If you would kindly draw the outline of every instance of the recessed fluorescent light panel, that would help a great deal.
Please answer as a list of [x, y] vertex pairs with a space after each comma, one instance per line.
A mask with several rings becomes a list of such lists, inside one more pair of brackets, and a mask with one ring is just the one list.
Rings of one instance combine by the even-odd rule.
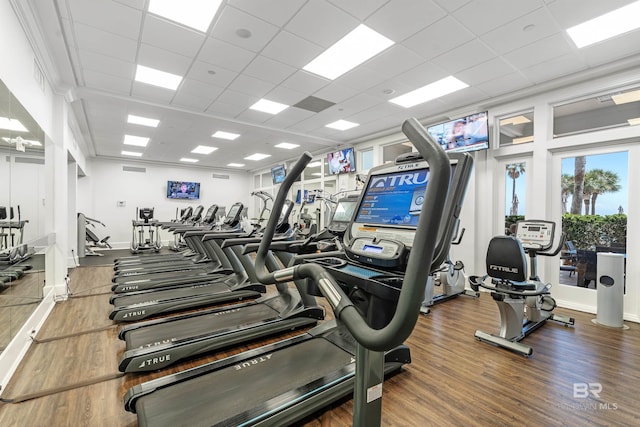
[[180, 161], [183, 162], [191, 163], [195, 163], [199, 161], [198, 159], [186, 158], [181, 158]]
[[227, 164], [227, 166], [232, 167], [244, 167], [245, 165], [246, 164], [234, 163], [231, 163]]
[[462, 89], [469, 86], [465, 83], [452, 76], [449, 76], [440, 80], [417, 89], [392, 99], [388, 101], [406, 108], [409, 108], [422, 103], [435, 99]]
[[274, 146], [277, 148], [289, 149], [293, 149], [299, 147], [299, 145], [285, 142], [283, 142], [276, 145]]
[[221, 3], [221, 0], [182, 0], [178, 1], [174, 0], [150, 0], [148, 10], [150, 12], [176, 22], [203, 32], [206, 32]]
[[640, 27], [640, 0], [628, 5], [612, 11], [572, 27], [566, 30], [569, 35], [578, 48], [582, 48], [636, 29]]
[[257, 153], [254, 154], [244, 158], [245, 160], [249, 160], [256, 161], [262, 160], [271, 156], [272, 155]]
[[265, 99], [262, 99], [249, 107], [250, 109], [265, 112], [271, 114], [277, 114], [290, 106], [283, 104]]
[[322, 165], [323, 164], [319, 161], [315, 161], [315, 162], [308, 163], [307, 166], [308, 167], [318, 167]]
[[613, 95], [611, 97], [615, 104], [618, 105], [634, 102], [640, 101], [640, 90], [636, 90]]
[[148, 143], [149, 139], [148, 137], [143, 137], [128, 135], [125, 134], [124, 139], [124, 144], [127, 145], [137, 146], [142, 147], [146, 147]]
[[348, 34], [309, 63], [302, 69], [326, 78], [333, 80], [371, 58], [394, 44], [394, 42], [364, 25], [361, 24]]
[[636, 118], [628, 119], [628, 122], [630, 126], [635, 126], [640, 125], [640, 117]]
[[511, 117], [504, 119], [500, 120], [500, 124], [501, 126], [512, 125], [516, 125], [520, 124], [529, 123], [531, 120], [524, 116], [520, 115], [519, 116]]
[[151, 127], [157, 127], [159, 123], [159, 120], [155, 119], [147, 118], [139, 116], [132, 115], [128, 115], [127, 122], [132, 124], [136, 124]]
[[325, 125], [325, 127], [327, 127], [343, 131], [346, 130], [359, 126], [359, 124], [351, 122], [344, 120], [339, 120], [332, 123]]
[[513, 144], [518, 144], [532, 142], [534, 141], [534, 137], [532, 136], [526, 136], [524, 137], [514, 138], [512, 141]]
[[191, 153], [208, 155], [212, 153], [213, 151], [217, 150], [217, 147], [213, 147], [200, 145], [191, 151]]
[[221, 131], [218, 131], [213, 134], [212, 133], [212, 137], [217, 138], [229, 140], [234, 140], [240, 136], [239, 134]]
[[121, 154], [126, 156], [141, 157], [142, 155], [142, 153], [137, 152], [125, 151], [121, 151]]
[[23, 126], [21, 122], [15, 119], [13, 119], [5, 117], [0, 117], [0, 129], [8, 130], [12, 131], [21, 132], [28, 132], [28, 130]]
[[172, 90], [176, 90], [182, 79], [182, 77], [177, 75], [140, 65], [137, 65], [135, 80], [144, 83]]

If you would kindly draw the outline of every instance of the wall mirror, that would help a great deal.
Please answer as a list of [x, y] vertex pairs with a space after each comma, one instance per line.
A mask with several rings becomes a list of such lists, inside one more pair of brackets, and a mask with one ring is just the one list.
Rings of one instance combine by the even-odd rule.
[[0, 80], [0, 184], [3, 188], [0, 192], [0, 321], [3, 326], [0, 330], [0, 352], [4, 349], [43, 298], [42, 294], [45, 276], [44, 252], [46, 248], [46, 243], [44, 218], [45, 212], [45, 137], [44, 132], [4, 83]]

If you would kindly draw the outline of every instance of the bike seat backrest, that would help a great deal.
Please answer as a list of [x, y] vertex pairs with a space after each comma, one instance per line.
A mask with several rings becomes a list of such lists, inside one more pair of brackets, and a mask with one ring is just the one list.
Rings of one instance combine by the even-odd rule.
[[493, 278], [513, 282], [523, 282], [527, 281], [527, 261], [524, 249], [521, 243], [518, 239], [508, 236], [496, 236], [491, 239], [487, 252], [486, 259], [486, 270], [488, 275]]

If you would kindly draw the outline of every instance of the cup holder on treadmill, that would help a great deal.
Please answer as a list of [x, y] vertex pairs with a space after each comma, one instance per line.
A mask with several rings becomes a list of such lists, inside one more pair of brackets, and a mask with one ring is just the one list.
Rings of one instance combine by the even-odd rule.
[[312, 261], [315, 263], [317, 263], [323, 266], [328, 267], [340, 267], [345, 265], [348, 263], [343, 259], [342, 259], [334, 257], [326, 257], [324, 258], [317, 258]]
[[372, 278], [372, 279], [376, 281], [395, 288], [402, 288], [403, 278], [404, 277], [395, 275], [384, 276], [380, 275], [382, 276], [376, 276]]

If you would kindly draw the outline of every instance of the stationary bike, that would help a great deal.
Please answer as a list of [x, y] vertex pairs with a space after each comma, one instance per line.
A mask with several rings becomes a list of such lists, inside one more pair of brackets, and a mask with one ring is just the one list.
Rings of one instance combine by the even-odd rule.
[[[537, 256], [556, 256], [564, 246], [565, 236], [563, 235], [556, 249], [552, 252], [548, 252], [554, 243], [555, 222], [539, 220], [523, 220], [517, 222], [516, 236], [495, 236], [490, 242], [486, 258], [487, 276], [470, 276], [469, 280], [472, 289], [478, 291], [480, 287], [489, 289], [499, 308], [501, 324], [499, 335], [493, 335], [477, 330], [474, 335], [479, 340], [503, 347], [525, 356], [530, 356], [533, 352], [531, 346], [518, 342], [542, 326], [548, 320], [554, 320], [567, 326], [575, 323], [575, 319], [551, 313], [557, 304], [550, 294], [551, 284], [542, 282], [537, 273]], [[527, 264], [526, 255], [528, 255], [531, 272], [527, 280]], [[487, 278], [491, 279], [490, 283], [484, 283]]]

